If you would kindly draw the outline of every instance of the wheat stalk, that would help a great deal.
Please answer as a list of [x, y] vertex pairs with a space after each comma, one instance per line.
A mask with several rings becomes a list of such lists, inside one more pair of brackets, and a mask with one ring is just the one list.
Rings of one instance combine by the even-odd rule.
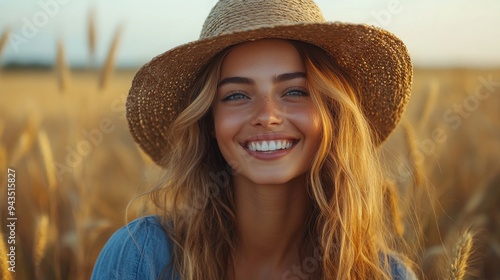
[[481, 226], [477, 224], [480, 222], [479, 216], [484, 215], [488, 216], [495, 208], [500, 197], [500, 188], [498, 187], [500, 184], [500, 165], [497, 165], [490, 174], [485, 176], [482, 182], [476, 186], [476, 190], [467, 201], [461, 212], [457, 216], [455, 223], [449, 230], [451, 232], [456, 232], [460, 230], [460, 226], [472, 219], [474, 220], [474, 226]]
[[96, 9], [93, 8], [89, 9], [88, 22], [88, 44], [91, 61], [93, 64], [95, 60], [96, 46], [97, 36], [96, 19], [95, 10]]
[[66, 92], [70, 86], [71, 85], [70, 78], [70, 70], [67, 61], [66, 62], [65, 51], [64, 46], [62, 40], [59, 40], [57, 44], [57, 55], [56, 68], [58, 84], [59, 88], [61, 92]]
[[418, 131], [423, 131], [424, 127], [428, 124], [432, 111], [435, 106], [436, 101], [439, 90], [439, 84], [436, 80], [432, 80], [434, 81], [431, 81], [428, 95], [421, 113], [419, 117], [418, 123], [417, 128], [418, 126]]
[[466, 229], [460, 237], [454, 246], [451, 258], [450, 266], [447, 279], [452, 280], [459, 280], [463, 279], [467, 273], [468, 265], [472, 251], [473, 241], [474, 234], [472, 233], [470, 229]]
[[[1, 279], [9, 280], [13, 279], [12, 276], [13, 272], [12, 272], [8, 270], [10, 264], [6, 261], [2, 260], [0, 263], [0, 271]], [[1, 229], [0, 232], [0, 255], [6, 258], [7, 261], [7, 255], [8, 253], [6, 245], [5, 246], [3, 235]]]
[[424, 171], [422, 165], [424, 159], [419, 160], [417, 156], [419, 152], [418, 147], [416, 141], [416, 134], [413, 128], [409, 122], [405, 121], [401, 124], [404, 132], [405, 140], [409, 153], [409, 158], [411, 162], [413, 176], [415, 185], [417, 186], [421, 186], [423, 182], [424, 175]]
[[0, 120], [0, 138], [4, 136], [3, 135], [5, 130], [5, 124], [4, 122]]
[[[0, 142], [0, 170], [6, 170], [7, 166], [7, 150], [3, 143], [4, 142]], [[0, 122], [0, 140], [3, 136], [4, 130], [4, 124], [1, 120]]]
[[19, 139], [18, 142], [13, 151], [11, 163], [14, 167], [22, 157], [27, 154], [32, 147], [35, 141], [36, 135], [36, 126], [37, 126], [35, 118], [31, 117], [28, 122]]
[[1, 142], [0, 145], [0, 170], [6, 170], [7, 168], [7, 151], [5, 147]]
[[[56, 178], [56, 172], [53, 162], [54, 164], [53, 154], [49, 139], [46, 133], [43, 129], [40, 129], [38, 133], [38, 143], [40, 151], [42, 155], [49, 187], [49, 208], [51, 220], [55, 221], [59, 221], [58, 209], [59, 203], [57, 197], [57, 191], [56, 187], [57, 183]], [[60, 250], [56, 245], [54, 248], [54, 255], [56, 270], [56, 279], [60, 279], [60, 265], [58, 261], [60, 256]], [[54, 238], [60, 237], [56, 227], [53, 227], [56, 229], [54, 232]]]
[[0, 58], [1, 58], [3, 51], [8, 41], [8, 39], [10, 35], [10, 30], [6, 29], [2, 34], [2, 36], [0, 38]]
[[44, 130], [40, 129], [38, 132], [38, 142], [39, 148], [41, 152], [46, 173], [50, 192], [54, 191], [56, 187], [56, 172], [54, 166], [54, 162], [53, 155], [49, 139], [47, 135]]
[[40, 266], [44, 256], [46, 252], [48, 240], [49, 219], [47, 215], [42, 215], [38, 223], [36, 230], [34, 241], [33, 254], [33, 258], [35, 269], [35, 273], [40, 276]]
[[117, 51], [123, 28], [120, 26], [116, 30], [110, 47], [107, 56], [106, 61], [103, 67], [102, 72], [100, 77], [99, 86], [100, 89], [105, 89], [107, 86], [114, 70]]
[[492, 172], [486, 176], [484, 176], [483, 182], [477, 185], [477, 190], [469, 200], [463, 210], [461, 215], [461, 219], [465, 220], [466, 218], [478, 215], [480, 213], [487, 213], [492, 210], [496, 203], [500, 197], [500, 164], [498, 164], [497, 167], [492, 169]]

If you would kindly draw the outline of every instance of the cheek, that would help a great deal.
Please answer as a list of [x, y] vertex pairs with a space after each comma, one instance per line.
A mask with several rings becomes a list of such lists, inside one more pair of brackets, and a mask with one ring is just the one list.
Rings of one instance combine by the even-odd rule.
[[305, 151], [307, 155], [308, 165], [312, 164], [313, 159], [322, 145], [322, 133], [323, 129], [322, 127], [321, 118], [317, 112], [314, 112], [303, 118], [303, 131], [306, 141]]
[[213, 115], [215, 134], [218, 144], [222, 151], [224, 150], [224, 146], [230, 142], [233, 142], [233, 140], [242, 126], [242, 121], [241, 114], [237, 114], [234, 110], [230, 110], [222, 108], [214, 107]]
[[213, 115], [215, 134], [216, 141], [220, 151], [223, 157], [229, 166], [234, 170], [238, 170], [239, 166], [238, 161], [238, 156], [239, 152], [238, 149], [237, 137], [239, 132], [243, 126], [242, 124], [244, 121], [241, 115], [230, 110], [218, 108], [214, 108]]
[[305, 108], [299, 112], [295, 111], [296, 113], [294, 118], [295, 122], [298, 127], [302, 132], [306, 138], [313, 142], [319, 141], [320, 136], [322, 128], [321, 123], [321, 117], [318, 111], [311, 107], [312, 108]]
[[313, 125], [311, 125], [311, 127], [315, 132], [318, 135], [320, 135], [322, 130], [322, 119], [319, 113], [320, 112], [315, 111], [312, 117], [311, 116], [311, 121]]

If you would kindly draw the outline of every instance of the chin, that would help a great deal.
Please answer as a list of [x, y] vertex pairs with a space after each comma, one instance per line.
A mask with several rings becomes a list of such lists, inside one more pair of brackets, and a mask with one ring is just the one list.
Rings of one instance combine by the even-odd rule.
[[296, 176], [289, 174], [270, 173], [266, 174], [265, 172], [261, 172], [254, 175], [253, 174], [247, 177], [247, 180], [249, 180], [255, 184], [262, 185], [284, 185], [292, 182], [299, 179], [303, 179], [305, 175], [306, 174], [301, 174]]

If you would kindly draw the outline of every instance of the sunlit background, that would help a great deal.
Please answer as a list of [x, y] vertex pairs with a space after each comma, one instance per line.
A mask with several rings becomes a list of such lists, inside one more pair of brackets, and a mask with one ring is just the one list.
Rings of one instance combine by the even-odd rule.
[[[153, 212], [146, 200], [139, 198], [127, 207], [132, 198], [157, 184], [159, 169], [140, 150], [131, 138], [125, 116], [125, 100], [136, 70], [155, 56], [171, 48], [197, 39], [203, 22], [216, 0], [0, 0], [0, 185], [5, 186], [8, 167], [17, 173], [15, 215], [18, 219], [15, 232], [16, 273], [8, 271], [10, 264], [3, 261], [11, 249], [5, 245], [12, 233], [3, 225], [9, 216], [7, 194], [0, 187], [0, 224], [0, 279], [89, 279], [96, 256], [112, 233], [125, 224], [126, 208], [128, 221]], [[405, 251], [415, 263], [414, 268], [420, 279], [500, 279], [500, 103], [500, 0], [317, 0], [327, 20], [371, 24], [392, 31], [406, 43], [415, 66], [412, 97], [400, 125], [382, 146], [381, 153], [393, 183], [392, 193], [399, 199], [387, 201], [402, 208], [391, 217], [396, 230], [409, 242], [410, 249]]]
[[[182, 1], [164, 0], [115, 0], [97, 1], [65, 0], [18, 0], [14, 1], [0, 0], [0, 31], [11, 28], [13, 37], [5, 49], [2, 64], [15, 63], [34, 63], [51, 64], [55, 59], [55, 42], [60, 38], [64, 40], [69, 62], [75, 66], [88, 66], [87, 36], [88, 14], [89, 9], [95, 9], [98, 32], [97, 49], [97, 63], [102, 63], [107, 52], [107, 47], [117, 27], [123, 25], [124, 31], [118, 52], [118, 66], [135, 67], [146, 62], [154, 56], [177, 45], [196, 40], [203, 22], [216, 0], [186, 0]], [[326, 20], [373, 24], [384, 28], [396, 34], [407, 44], [416, 66], [435, 67], [463, 66], [490, 67], [500, 65], [500, 1], [494, 0], [473, 1], [469, 0], [379, 0], [375, 1], [353, 0], [317, 0], [318, 5], [323, 9]]]

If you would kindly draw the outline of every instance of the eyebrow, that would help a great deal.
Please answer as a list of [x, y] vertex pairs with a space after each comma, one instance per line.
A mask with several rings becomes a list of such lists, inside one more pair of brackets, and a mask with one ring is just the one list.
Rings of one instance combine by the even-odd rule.
[[237, 84], [246, 84], [251, 85], [255, 84], [255, 81], [251, 79], [243, 77], [229, 77], [225, 78], [218, 83], [218, 87], [220, 87], [224, 85], [232, 83]]
[[295, 72], [291, 73], [287, 73], [281, 74], [276, 77], [275, 76], [274, 82], [282, 82], [294, 79], [301, 78], [306, 78], [306, 73], [302, 72]]
[[[241, 84], [254, 85], [255, 81], [252, 79], [244, 77], [228, 77], [223, 79], [218, 83], [218, 87], [220, 87], [224, 85], [232, 83], [237, 84]], [[278, 75], [279, 76], [274, 77], [273, 82], [282, 82], [294, 79], [301, 78], [306, 78], [306, 73], [302, 72], [294, 72], [290, 73], [286, 73]]]

